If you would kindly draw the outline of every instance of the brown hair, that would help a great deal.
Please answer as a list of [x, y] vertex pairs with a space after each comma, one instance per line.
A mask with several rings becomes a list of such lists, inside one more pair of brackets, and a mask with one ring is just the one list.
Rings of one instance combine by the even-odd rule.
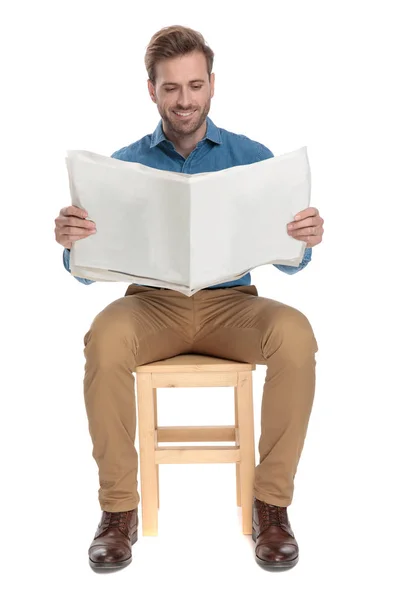
[[200, 51], [204, 53], [207, 63], [207, 69], [209, 77], [212, 71], [214, 57], [214, 53], [206, 43], [202, 34], [190, 28], [182, 26], [176, 25], [163, 28], [153, 35], [147, 47], [145, 55], [145, 65], [150, 81], [155, 85], [155, 68], [158, 62], [163, 59], [179, 56], [196, 51]]

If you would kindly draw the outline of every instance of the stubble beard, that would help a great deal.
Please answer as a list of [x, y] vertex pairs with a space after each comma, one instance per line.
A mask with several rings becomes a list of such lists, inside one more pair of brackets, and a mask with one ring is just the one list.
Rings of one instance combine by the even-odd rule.
[[179, 122], [175, 117], [170, 118], [169, 114], [173, 109], [168, 109], [168, 111], [160, 111], [162, 119], [166, 124], [169, 130], [176, 135], [183, 137], [189, 136], [196, 132], [203, 124], [209, 112], [211, 100], [209, 100], [205, 106], [201, 110], [198, 106], [194, 114], [188, 122]]

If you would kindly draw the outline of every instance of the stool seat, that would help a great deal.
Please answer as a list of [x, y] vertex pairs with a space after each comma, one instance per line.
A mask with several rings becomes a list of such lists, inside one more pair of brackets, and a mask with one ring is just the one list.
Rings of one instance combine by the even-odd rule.
[[[242, 529], [244, 534], [252, 534], [252, 508], [255, 461], [253, 402], [252, 391], [252, 371], [256, 368], [255, 364], [238, 362], [222, 358], [196, 354], [184, 354], [136, 367], [137, 392], [141, 491], [142, 525], [142, 535], [158, 535], [158, 510], [160, 506], [159, 483], [159, 464], [236, 463], [236, 504], [242, 507]], [[170, 387], [234, 387], [235, 424], [228, 426], [187, 426], [159, 427], [157, 420], [157, 389]], [[159, 442], [214, 442], [231, 441], [233, 445], [176, 446], [160, 447]]]
[[181, 372], [192, 372], [193, 370], [224, 371], [250, 371], [256, 368], [254, 364], [238, 362], [227, 359], [206, 355], [194, 354], [183, 354], [177, 356], [136, 367], [136, 372], [174, 372], [178, 366]]

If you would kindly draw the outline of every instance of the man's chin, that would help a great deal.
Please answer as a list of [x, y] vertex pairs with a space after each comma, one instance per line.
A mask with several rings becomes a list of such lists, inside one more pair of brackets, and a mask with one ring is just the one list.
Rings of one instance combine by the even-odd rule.
[[181, 132], [186, 134], [190, 133], [194, 133], [202, 124], [201, 120], [197, 117], [198, 118], [194, 118], [185, 120], [181, 120], [173, 118], [169, 123], [172, 129], [177, 132]]

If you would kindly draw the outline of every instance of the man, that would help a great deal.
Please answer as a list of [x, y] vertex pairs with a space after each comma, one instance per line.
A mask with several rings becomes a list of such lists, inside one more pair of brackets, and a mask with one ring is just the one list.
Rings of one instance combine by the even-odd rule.
[[[289, 568], [298, 562], [298, 546], [288, 519], [287, 508], [292, 502], [295, 475], [303, 446], [315, 391], [315, 354], [319, 347], [307, 317], [293, 307], [259, 296], [248, 272], [242, 279], [203, 289], [191, 297], [172, 290], [131, 284], [123, 297], [113, 302], [96, 316], [84, 338], [85, 369], [84, 394], [94, 457], [99, 469], [99, 500], [103, 515], [89, 549], [89, 562], [94, 569], [121, 568], [131, 562], [131, 546], [137, 539], [139, 495], [137, 489], [138, 456], [134, 446], [136, 427], [135, 393], [133, 372], [136, 366], [186, 353], [206, 354], [239, 361], [267, 365], [267, 375], [262, 398], [261, 435], [259, 443], [260, 462], [255, 471], [253, 510], [253, 522], [256, 560], [264, 569]], [[199, 33], [185, 27], [166, 27], [154, 35], [147, 49], [145, 59], [150, 97], [157, 106], [161, 119], [154, 132], [112, 154], [115, 159], [139, 162], [151, 167], [185, 173], [213, 171], [267, 159], [273, 156], [272, 151], [260, 143], [217, 127], [208, 116], [211, 100], [214, 94], [213, 53]], [[95, 233], [95, 225], [84, 218], [87, 214], [78, 207], [62, 208], [55, 222], [56, 241], [65, 247], [63, 255], [65, 268], [69, 271], [69, 251], [73, 242]], [[302, 270], [311, 259], [311, 248], [322, 241], [323, 221], [316, 208], [307, 208], [288, 227], [288, 235], [307, 242], [304, 258], [299, 267], [275, 265], [281, 271], [291, 274]], [[89, 279], [75, 278], [86, 284], [92, 283]]]

